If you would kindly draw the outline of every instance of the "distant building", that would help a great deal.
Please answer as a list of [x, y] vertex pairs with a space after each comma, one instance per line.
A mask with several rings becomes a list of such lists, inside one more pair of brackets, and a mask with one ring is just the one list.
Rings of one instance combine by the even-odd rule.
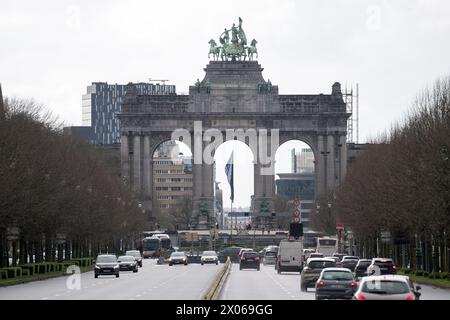
[[296, 166], [296, 172], [298, 173], [302, 173], [309, 174], [314, 173], [314, 155], [312, 149], [308, 148], [302, 148], [300, 153], [297, 153], [296, 156], [297, 163]]
[[[192, 201], [193, 187], [192, 161], [191, 157], [180, 156], [178, 147], [173, 140], [167, 143], [163, 143], [155, 152], [153, 159], [154, 175], [154, 194], [161, 212], [168, 212], [186, 204], [186, 201]], [[172, 156], [176, 154], [178, 156]]]
[[281, 173], [277, 175], [280, 177], [276, 181], [276, 193], [285, 197], [289, 200], [293, 200], [298, 199], [301, 201], [301, 207], [302, 221], [305, 228], [309, 227], [310, 215], [311, 210], [314, 202], [315, 192], [315, 179], [314, 174], [288, 173]]
[[92, 127], [88, 126], [71, 126], [69, 127], [64, 127], [63, 129], [63, 133], [78, 137], [79, 138], [86, 141], [86, 142], [94, 144], [94, 138], [93, 131]]
[[[121, 113], [121, 107], [122, 99], [125, 93], [125, 89], [126, 85], [116, 84], [109, 84], [105, 82], [93, 82], [87, 89], [86, 94], [82, 95], [82, 122], [83, 126], [92, 127], [93, 131], [93, 143], [104, 145], [120, 143], [120, 128], [119, 121], [115, 114]], [[136, 83], [135, 86], [138, 94], [153, 95], [163, 95], [176, 94], [175, 85], [164, 85], [148, 83]]]

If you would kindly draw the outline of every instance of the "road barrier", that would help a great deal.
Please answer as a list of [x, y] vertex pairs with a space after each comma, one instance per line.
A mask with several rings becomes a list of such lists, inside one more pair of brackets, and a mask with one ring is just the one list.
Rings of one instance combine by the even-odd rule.
[[203, 299], [204, 300], [216, 300], [219, 296], [221, 292], [223, 286], [229, 274], [232, 264], [230, 259], [229, 256], [226, 262], [225, 261], [225, 265], [222, 269], [217, 275], [213, 283], [205, 295]]

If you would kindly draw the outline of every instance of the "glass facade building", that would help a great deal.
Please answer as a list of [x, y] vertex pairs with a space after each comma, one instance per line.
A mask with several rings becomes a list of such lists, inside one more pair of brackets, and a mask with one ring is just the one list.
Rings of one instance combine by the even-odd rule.
[[[116, 84], [109, 84], [105, 82], [95, 82], [87, 87], [86, 94], [82, 95], [82, 125], [92, 127], [93, 143], [99, 145], [107, 145], [116, 143], [120, 143], [120, 127], [119, 120], [115, 115], [121, 111], [122, 98], [125, 94], [125, 89], [126, 85]], [[159, 95], [176, 94], [176, 90], [175, 85], [166, 85], [147, 83], [136, 83], [135, 86], [139, 94], [148, 95]]]

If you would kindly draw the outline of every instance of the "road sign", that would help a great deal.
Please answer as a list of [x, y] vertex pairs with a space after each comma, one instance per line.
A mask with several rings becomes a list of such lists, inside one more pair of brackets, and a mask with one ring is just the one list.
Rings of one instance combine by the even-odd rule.
[[293, 205], [293, 209], [291, 222], [295, 223], [299, 223], [301, 220], [301, 202], [299, 199], [295, 199], [292, 203]]

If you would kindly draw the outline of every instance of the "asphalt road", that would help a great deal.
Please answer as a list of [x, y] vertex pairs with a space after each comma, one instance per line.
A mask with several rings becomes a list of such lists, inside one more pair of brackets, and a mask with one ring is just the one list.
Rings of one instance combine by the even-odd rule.
[[[136, 300], [140, 299], [161, 300], [194, 300], [201, 299], [209, 287], [217, 273], [223, 266], [214, 264], [202, 266], [198, 264], [167, 266], [169, 265], [157, 265], [156, 260], [145, 259], [142, 266], [137, 273], [121, 271], [119, 279], [112, 276], [100, 276], [95, 280], [93, 271], [82, 273], [80, 279], [81, 288], [77, 291], [76, 286], [77, 281], [70, 282], [72, 276], [68, 276], [33, 282], [6, 287], [0, 287], [0, 300], [20, 299], [47, 300], [61, 299], [72, 300], [79, 300], [83, 299], [92, 300], [100, 299], [115, 300]], [[69, 286], [66, 285], [69, 279]]]
[[[300, 274], [293, 272], [284, 272], [278, 275], [273, 265], [267, 266], [261, 265], [260, 271], [253, 269], [249, 269], [239, 270], [239, 264], [233, 264], [230, 274], [223, 288], [220, 299], [225, 300], [315, 300], [314, 289], [309, 287], [307, 292], [301, 292], [300, 287]], [[442, 289], [420, 284], [422, 296], [421, 300], [450, 300], [450, 290]]]

